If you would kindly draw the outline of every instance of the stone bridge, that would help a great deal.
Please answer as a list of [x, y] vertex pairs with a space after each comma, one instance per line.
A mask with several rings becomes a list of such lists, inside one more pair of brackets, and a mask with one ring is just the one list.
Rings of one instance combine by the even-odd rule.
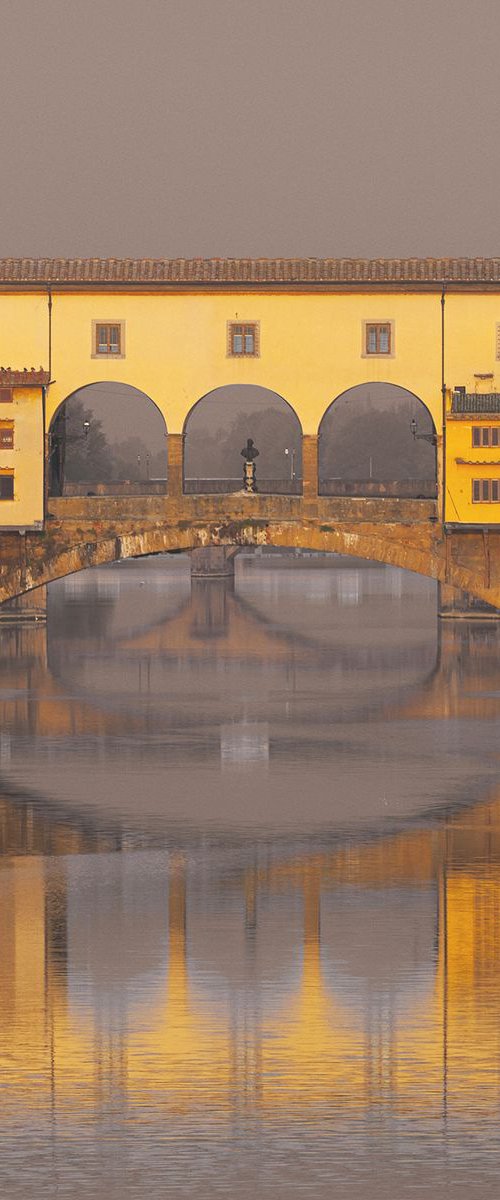
[[123, 497], [51, 497], [44, 530], [23, 533], [5, 532], [0, 535], [0, 603], [61, 577], [95, 565], [152, 554], [190, 551], [200, 547], [219, 546], [228, 547], [255, 546], [293, 547], [349, 555], [414, 571], [466, 592], [480, 601], [500, 608], [500, 530], [447, 526], [440, 521], [437, 504], [431, 500], [324, 497], [309, 494], [272, 496], [239, 494], [188, 496], [179, 491], [177, 495]]

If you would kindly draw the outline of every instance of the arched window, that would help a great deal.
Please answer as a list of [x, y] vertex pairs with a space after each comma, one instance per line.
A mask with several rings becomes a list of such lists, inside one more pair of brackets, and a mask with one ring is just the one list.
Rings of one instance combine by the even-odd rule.
[[241, 451], [250, 437], [259, 451], [257, 463], [257, 487], [260, 492], [277, 493], [298, 493], [301, 489], [302, 467], [300, 422], [291, 406], [278, 394], [262, 387], [247, 385], [236, 385], [217, 388], [200, 399], [191, 410], [185, 422], [184, 469], [184, 488], [185, 492], [210, 493], [235, 492], [242, 488], [243, 459]]
[[119, 383], [98, 383], [85, 386], [71, 394], [57, 410], [49, 429], [49, 495], [79, 495], [92, 494], [119, 495], [164, 493], [166, 489], [167, 469], [166, 424], [163, 416], [155, 404], [146, 394], [131, 386]]
[[428, 409], [414, 394], [401, 387], [392, 384], [374, 383], [354, 387], [340, 395], [326, 410], [319, 429], [319, 491], [324, 495], [396, 496], [422, 498], [435, 497], [437, 492], [437, 469], [434, 425]]

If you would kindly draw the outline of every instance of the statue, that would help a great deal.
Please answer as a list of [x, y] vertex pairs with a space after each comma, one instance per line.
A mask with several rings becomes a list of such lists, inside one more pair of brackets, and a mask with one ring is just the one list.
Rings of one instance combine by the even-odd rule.
[[244, 459], [243, 484], [243, 490], [247, 493], [257, 493], [256, 478], [256, 469], [255, 460], [259, 454], [259, 450], [256, 448], [252, 439], [248, 438], [246, 446], [241, 450], [241, 454]]

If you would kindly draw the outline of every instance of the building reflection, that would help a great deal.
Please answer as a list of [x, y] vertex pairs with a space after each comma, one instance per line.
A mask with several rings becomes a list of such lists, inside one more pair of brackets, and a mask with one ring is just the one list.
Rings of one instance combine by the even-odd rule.
[[[163, 1117], [209, 1110], [215, 1123], [243, 1110], [277, 1122], [303, 1112], [378, 1111], [466, 1119], [472, 1103], [477, 1114], [496, 1117], [499, 1107], [498, 1048], [500, 961], [500, 798], [482, 781], [488, 801], [450, 813], [450, 796], [456, 795], [445, 768], [440, 813], [428, 827], [357, 840], [324, 835], [253, 838], [229, 858], [223, 829], [216, 845], [167, 833], [160, 850], [143, 850], [119, 815], [101, 829], [74, 804], [53, 804], [42, 753], [49, 744], [58, 771], [60, 747], [78, 745], [78, 771], [84, 788], [86, 764], [116, 742], [120, 756], [153, 758], [156, 743], [141, 736], [177, 729], [208, 722], [199, 760], [218, 754], [223, 776], [262, 781], [270, 763], [291, 740], [304, 756], [302, 803], [309, 797], [311, 754], [330, 764], [340, 753], [331, 731], [349, 704], [347, 676], [356, 667], [359, 728], [376, 713], [375, 762], [383, 727], [398, 721], [408, 729], [420, 787], [427, 766], [418, 741], [431, 726], [440, 752], [456, 753], [447, 728], [459, 739], [475, 720], [493, 731], [500, 711], [499, 631], [495, 622], [443, 624], [438, 654], [431, 625], [409, 646], [359, 634], [347, 645], [344, 626], [337, 640], [311, 636], [296, 600], [278, 625], [284, 594], [271, 590], [265, 613], [261, 594], [242, 596], [213, 582], [175, 593], [166, 616], [155, 592], [154, 621], [134, 630], [128, 610], [121, 620], [113, 589], [102, 585], [100, 625], [85, 613], [85, 596], [77, 589], [78, 626], [55, 606], [47, 633], [42, 625], [0, 627], [0, 777], [10, 785], [0, 795], [0, 1069], [3, 1118], [39, 1107], [60, 1116], [152, 1109]], [[14, 768], [32, 755], [39, 793], [23, 799]], [[350, 609], [348, 577], [338, 588], [343, 613]], [[193, 706], [193, 693], [208, 698], [206, 714]], [[237, 708], [243, 669], [246, 708]], [[325, 579], [318, 574], [314, 586], [324, 602]], [[407, 763], [398, 745], [399, 781]], [[176, 701], [171, 710], [163, 705], [170, 688]], [[471, 755], [468, 771], [477, 773], [477, 757]], [[224, 689], [214, 686], [224, 671]]]
[[[201, 880], [181, 855], [108, 853], [5, 858], [0, 878], [0, 970], [2, 1094], [5, 1105], [28, 1096], [30, 1106], [60, 1105], [62, 1115], [82, 1106], [99, 1112], [112, 1095], [130, 1106], [157, 1105], [174, 1115], [212, 1106], [216, 1118], [248, 1108], [276, 1121], [296, 1111], [385, 1108], [392, 1112], [466, 1117], [473, 1097], [476, 1114], [498, 1112], [498, 1001], [500, 977], [500, 799], [447, 818], [441, 825], [313, 855], [302, 850], [288, 860], [259, 862], [229, 874], [208, 868]], [[72, 849], [89, 850], [85, 836]]]

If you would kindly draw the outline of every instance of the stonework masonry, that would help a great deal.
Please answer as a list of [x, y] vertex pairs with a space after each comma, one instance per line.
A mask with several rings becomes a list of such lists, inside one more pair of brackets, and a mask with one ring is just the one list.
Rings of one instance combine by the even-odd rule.
[[458, 588], [500, 609], [500, 532], [474, 529], [448, 530], [437, 520], [437, 505], [433, 500], [361, 499], [316, 497], [243, 495], [225, 496], [72, 497], [51, 499], [44, 532], [8, 533], [0, 534], [0, 602], [87, 567], [154, 553], [188, 551], [201, 547], [235, 547], [264, 545], [308, 549], [352, 555], [412, 570]]

